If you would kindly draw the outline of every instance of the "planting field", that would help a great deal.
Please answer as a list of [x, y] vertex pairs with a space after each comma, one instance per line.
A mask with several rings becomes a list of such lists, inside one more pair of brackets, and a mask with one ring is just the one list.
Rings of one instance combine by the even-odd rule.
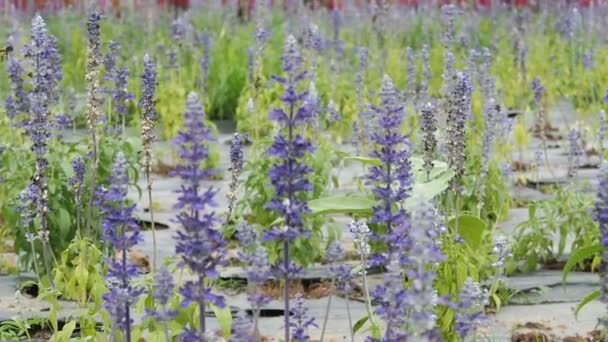
[[485, 6], [457, 4], [405, 6], [393, 1], [342, 1], [335, 10], [296, 0], [277, 7], [267, 0], [250, 2], [251, 15], [234, 1], [209, 0], [174, 10], [155, 5], [119, 8], [55, 8], [36, 13], [7, 9], [0, 18], [0, 341], [201, 341], [205, 342], [320, 341], [434, 342], [439, 341], [608, 341], [608, 167], [605, 162], [608, 91], [608, 5], [546, 1], [528, 9], [490, 1]]

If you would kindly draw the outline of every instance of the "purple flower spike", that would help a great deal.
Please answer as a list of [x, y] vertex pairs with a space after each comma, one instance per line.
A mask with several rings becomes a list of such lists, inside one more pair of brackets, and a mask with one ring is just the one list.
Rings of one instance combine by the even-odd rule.
[[[307, 236], [308, 233], [304, 226], [302, 215], [309, 211], [306, 201], [302, 198], [304, 194], [312, 190], [312, 185], [307, 176], [314, 170], [303, 161], [306, 155], [314, 151], [313, 143], [299, 132], [299, 128], [309, 122], [313, 118], [310, 106], [306, 104], [307, 93], [299, 91], [301, 81], [307, 77], [307, 72], [302, 70], [303, 59], [299, 52], [296, 39], [291, 34], [286, 38], [282, 60], [283, 76], [273, 76], [275, 80], [282, 85], [284, 90], [281, 99], [286, 109], [278, 108], [273, 109], [270, 114], [270, 119], [277, 122], [280, 129], [268, 151], [268, 155], [275, 158], [275, 162], [269, 171], [270, 180], [275, 192], [275, 197], [265, 206], [285, 219], [284, 229], [274, 227], [264, 236], [264, 240], [275, 240], [283, 243], [283, 251], [282, 264], [274, 267], [288, 285], [290, 275], [297, 273], [298, 267], [290, 262], [289, 247], [290, 242], [300, 236]], [[289, 313], [289, 286], [285, 286], [284, 293], [285, 312]], [[289, 340], [290, 317], [285, 314], [285, 340]]]
[[127, 252], [142, 240], [138, 226], [133, 215], [134, 205], [128, 204], [127, 196], [129, 181], [127, 170], [128, 165], [123, 153], [119, 152], [116, 156], [113, 166], [113, 173], [109, 180], [110, 186], [108, 190], [104, 191], [101, 199], [102, 227], [102, 238], [112, 246], [118, 253], [119, 259], [108, 259], [109, 266], [106, 278], [108, 284], [109, 292], [103, 295], [104, 307], [110, 314], [114, 323], [113, 332], [120, 331], [126, 341], [130, 340], [132, 322], [131, 307], [137, 302], [137, 298], [143, 293], [143, 289], [131, 284], [130, 279], [138, 274], [136, 267], [128, 261]]
[[[390, 77], [385, 74], [379, 94], [381, 100], [380, 107], [371, 106], [378, 120], [379, 130], [371, 136], [377, 148], [369, 156], [380, 159], [381, 165], [370, 167], [367, 176], [368, 184], [374, 185], [373, 194], [380, 204], [373, 208], [373, 216], [370, 222], [385, 225], [387, 229], [385, 240], [389, 250], [389, 254], [395, 252], [401, 252], [407, 243], [407, 215], [402, 208], [395, 209], [395, 205], [402, 203], [408, 197], [413, 183], [411, 173], [411, 146], [408, 138], [401, 134], [400, 128], [405, 115], [404, 109], [398, 99], [399, 95]], [[399, 187], [394, 187], [393, 183], [398, 183]]]
[[314, 318], [308, 316], [308, 309], [305, 305], [304, 299], [301, 293], [297, 293], [294, 300], [293, 310], [290, 312], [292, 317], [291, 321], [290, 326], [293, 330], [291, 337], [292, 341], [300, 342], [304, 342], [309, 341], [310, 337], [307, 332], [311, 328], [318, 328]]
[[[182, 184], [175, 208], [182, 210], [177, 219], [183, 228], [177, 233], [176, 253], [181, 256], [181, 264], [186, 266], [197, 276], [198, 280], [185, 282], [180, 292], [184, 298], [182, 305], [187, 305], [192, 302], [196, 303], [199, 307], [200, 312], [205, 312], [207, 302], [223, 308], [224, 303], [223, 298], [212, 293], [210, 288], [206, 287], [205, 279], [215, 279], [218, 275], [217, 266], [227, 265], [227, 260], [225, 248], [226, 242], [221, 232], [216, 229], [219, 219], [211, 209], [216, 206], [214, 199], [217, 190], [213, 188], [202, 189], [201, 182], [215, 172], [209, 169], [200, 169], [209, 156], [209, 143], [215, 140], [211, 134], [211, 130], [206, 123], [206, 117], [199, 99], [196, 93], [192, 92], [187, 96], [184, 128], [173, 141], [178, 147], [177, 153], [181, 160], [180, 164], [172, 174], [181, 178]], [[206, 329], [205, 315], [201, 314], [198, 336], [203, 336]], [[186, 332], [182, 335], [185, 339], [191, 333], [197, 334], [191, 329], [190, 333]]]

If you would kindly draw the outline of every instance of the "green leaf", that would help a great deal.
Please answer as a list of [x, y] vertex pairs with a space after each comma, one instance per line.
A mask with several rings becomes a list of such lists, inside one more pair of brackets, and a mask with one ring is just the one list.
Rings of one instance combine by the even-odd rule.
[[211, 305], [211, 308], [220, 326], [220, 328], [224, 337], [230, 336], [231, 332], [232, 320], [232, 316], [231, 311], [229, 306], [225, 306], [224, 308], [220, 308], [214, 305]]
[[601, 293], [599, 289], [592, 292], [586, 296], [576, 305], [574, 313], [575, 314], [575, 318], [579, 317], [578, 316], [579, 311], [587, 304], [597, 299], [601, 296]]
[[316, 215], [334, 213], [359, 212], [366, 212], [371, 210], [371, 208], [378, 203], [369, 197], [353, 196], [331, 196], [311, 200], [308, 203], [312, 215]]
[[357, 333], [365, 324], [369, 319], [369, 316], [364, 316], [355, 323], [353, 327], [353, 334]]
[[74, 331], [76, 327], [76, 321], [70, 321], [70, 322], [64, 325], [61, 331], [54, 334], [51, 340], [53, 342], [66, 342], [70, 341], [71, 338]]
[[377, 158], [366, 157], [360, 156], [349, 156], [342, 159], [343, 162], [348, 161], [354, 161], [359, 162], [363, 164], [366, 164], [376, 166], [381, 164], [380, 160]]
[[569, 259], [563, 269], [562, 280], [562, 285], [565, 285], [567, 276], [570, 272], [578, 263], [591, 257], [599, 253], [603, 248], [603, 246], [599, 244], [594, 244], [596, 245], [587, 246], [580, 249], [574, 252]]
[[451, 229], [456, 229], [456, 222], [458, 222], [458, 233], [466, 242], [473, 250], [477, 250], [481, 246], [482, 237], [487, 227], [486, 223], [478, 217], [464, 214], [450, 220], [448, 224]]
[[491, 296], [493, 300], [496, 307], [496, 310], [497, 312], [500, 311], [502, 303], [502, 301], [499, 296], [495, 293]]

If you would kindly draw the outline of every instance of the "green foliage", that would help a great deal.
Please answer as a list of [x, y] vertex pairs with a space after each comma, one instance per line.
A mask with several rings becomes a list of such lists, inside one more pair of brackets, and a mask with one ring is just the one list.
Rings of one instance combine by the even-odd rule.
[[482, 242], [483, 237], [486, 232], [487, 227], [486, 223], [479, 218], [474, 216], [465, 214], [452, 219], [448, 223], [449, 228], [456, 232], [460, 236], [461, 236], [471, 249], [475, 250], [479, 249]]
[[[575, 251], [585, 246], [589, 246], [598, 241], [599, 235], [599, 230], [588, 209], [592, 206], [592, 200], [588, 195], [566, 188], [557, 188], [555, 192], [555, 198], [545, 201], [529, 203], [529, 219], [518, 226], [515, 234], [513, 250], [514, 260], [520, 263], [519, 267], [525, 271], [535, 270], [539, 264], [549, 261], [558, 260], [563, 256], [568, 237], [574, 238], [571, 244], [571, 250]], [[557, 243], [554, 242], [554, 236], [558, 236]], [[575, 263], [582, 262], [578, 259]]]

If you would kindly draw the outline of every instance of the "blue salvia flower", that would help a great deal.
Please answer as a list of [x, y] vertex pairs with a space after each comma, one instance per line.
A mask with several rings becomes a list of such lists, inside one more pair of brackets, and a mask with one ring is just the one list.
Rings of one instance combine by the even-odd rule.
[[437, 211], [432, 202], [424, 199], [418, 199], [413, 210], [411, 234], [412, 246], [409, 252], [411, 263], [405, 273], [412, 286], [407, 289], [408, 311], [408, 321], [410, 337], [414, 340], [432, 339], [431, 337], [436, 335], [436, 322], [435, 305], [439, 303], [439, 299], [433, 284], [436, 275], [434, 269], [437, 264], [446, 258], [441, 252], [438, 240], [446, 230], [439, 222]]
[[426, 44], [424, 44], [421, 49], [422, 69], [422, 79], [420, 84], [419, 99], [422, 103], [426, 103], [423, 101], [428, 101], [429, 94], [428, 93], [429, 83], [432, 76], [430, 65], [430, 57], [429, 46]]
[[494, 248], [493, 249], [493, 253], [496, 258], [496, 262], [492, 264], [496, 271], [496, 281], [503, 279], [505, 276], [504, 272], [506, 259], [512, 257], [512, 255], [508, 249], [507, 242], [508, 242], [507, 238], [503, 236], [496, 237]]
[[584, 68], [589, 70], [593, 69], [595, 65], [594, 56], [594, 49], [590, 48], [586, 50], [586, 51], [583, 55], [582, 61]]
[[201, 84], [201, 89], [204, 96], [208, 91], [209, 69], [211, 61], [210, 59], [211, 41], [210, 33], [206, 30], [204, 30], [201, 36], [201, 40], [203, 51], [203, 53], [199, 61], [200, 70], [201, 70], [200, 80]]
[[29, 110], [29, 100], [27, 91], [25, 90], [23, 76], [25, 74], [25, 70], [19, 61], [15, 57], [10, 55], [7, 64], [7, 73], [10, 87], [10, 91], [5, 100], [5, 108], [7, 117], [12, 120], [17, 116], [23, 113], [27, 113]]
[[109, 180], [110, 188], [103, 193], [101, 212], [103, 216], [102, 225], [102, 239], [118, 252], [119, 260], [113, 259], [107, 260], [108, 272], [106, 276], [109, 292], [103, 295], [104, 307], [111, 315], [113, 322], [113, 337], [118, 331], [125, 341], [131, 341], [131, 327], [133, 323], [131, 312], [132, 305], [137, 302], [137, 298], [143, 293], [143, 289], [132, 284], [129, 279], [137, 275], [137, 268], [129, 262], [127, 252], [138, 243], [142, 241], [139, 227], [133, 214], [135, 205], [128, 203], [127, 199], [129, 180], [127, 171], [128, 165], [123, 152], [118, 152], [115, 158], [113, 166], [113, 173]]
[[416, 95], [416, 64], [415, 55], [411, 47], [408, 46], [406, 49], [407, 67], [407, 95], [411, 98], [409, 99], [413, 101]]
[[334, 240], [329, 245], [325, 254], [325, 258], [330, 264], [329, 271], [333, 279], [334, 285], [339, 292], [345, 295], [349, 292], [351, 288], [350, 283], [353, 278], [352, 267], [341, 262], [344, 258], [346, 253], [342, 244], [339, 240]]
[[142, 162], [144, 169], [148, 174], [151, 171], [152, 159], [152, 144], [155, 139], [153, 131], [157, 117], [155, 95], [156, 97], [157, 77], [156, 66], [154, 62], [148, 54], [145, 54], [143, 58], [143, 73], [141, 77], [142, 95], [138, 105], [142, 110], [142, 122], [141, 135], [143, 155], [142, 158]]
[[314, 317], [310, 317], [308, 313], [308, 308], [305, 306], [304, 299], [301, 293], [295, 295], [294, 301], [293, 310], [290, 311], [292, 317], [291, 318], [290, 326], [293, 330], [291, 337], [291, 341], [300, 342], [305, 342], [310, 340], [310, 336], [308, 334], [308, 330], [311, 328], [318, 328]]
[[[386, 74], [383, 78], [379, 94], [380, 98], [380, 107], [372, 107], [378, 120], [379, 130], [372, 135], [372, 140], [376, 147], [370, 156], [380, 160], [380, 165], [370, 167], [367, 176], [368, 183], [374, 186], [372, 191], [375, 197], [380, 203], [373, 208], [373, 216], [370, 222], [386, 226], [387, 233], [385, 241], [389, 250], [389, 254], [402, 252], [406, 239], [408, 222], [407, 215], [403, 209], [394, 209], [396, 204], [400, 203], [409, 197], [409, 192], [412, 186], [411, 165], [410, 161], [411, 155], [411, 146], [408, 138], [402, 134], [400, 128], [405, 116], [404, 110], [398, 99], [399, 95], [390, 77]], [[400, 185], [396, 190], [393, 185], [396, 182]]]
[[465, 127], [468, 110], [471, 97], [471, 90], [470, 81], [467, 75], [461, 72], [458, 72], [452, 85], [447, 104], [447, 137], [448, 163], [451, 169], [455, 172], [455, 176], [450, 180], [450, 187], [455, 193], [460, 194], [462, 190], [461, 182], [465, 172], [465, 162], [466, 136]]
[[239, 253], [239, 257], [248, 265], [246, 269], [247, 280], [248, 284], [252, 286], [252, 291], [248, 295], [248, 299], [252, 305], [255, 315], [256, 327], [260, 309], [270, 302], [271, 298], [263, 294], [261, 290], [261, 286], [271, 275], [271, 268], [266, 249], [260, 243], [258, 234], [250, 225], [242, 220], [237, 226], [237, 230], [236, 235], [240, 245], [245, 250]]
[[433, 163], [437, 147], [437, 137], [436, 139], [437, 122], [435, 108], [430, 102], [422, 106], [421, 115], [420, 126], [422, 133], [424, 169], [427, 175], [427, 179], [429, 179], [430, 173], [434, 167]]
[[254, 18], [256, 22], [256, 28], [254, 37], [257, 45], [258, 45], [258, 49], [262, 49], [263, 47], [270, 37], [270, 33], [267, 28], [269, 19], [268, 15], [270, 4], [268, 0], [261, 0], [255, 2], [255, 6], [256, 14]]
[[167, 268], [162, 267], [155, 273], [152, 291], [152, 296], [155, 300], [156, 308], [154, 309], [146, 308], [146, 315], [153, 318], [162, 324], [166, 340], [171, 342], [169, 328], [167, 322], [172, 321], [177, 315], [179, 313], [175, 310], [168, 309], [168, 305], [174, 293], [175, 286], [171, 272]]
[[342, 39], [341, 41], [340, 35], [342, 24], [342, 20], [340, 15], [340, 11], [334, 8], [330, 13], [332, 21], [333, 37], [333, 45], [336, 56], [341, 57], [344, 53], [344, 43]]
[[358, 153], [360, 153], [367, 140], [365, 134], [371, 132], [371, 123], [365, 119], [365, 105], [364, 107], [365, 99], [364, 93], [365, 83], [365, 77], [366, 71], [369, 66], [369, 52], [367, 48], [363, 47], [359, 47], [357, 50], [358, 58], [358, 64], [355, 76], [355, 90], [357, 98], [357, 110], [358, 116], [353, 122], [353, 141]]
[[[285, 226], [281, 228], [275, 227], [265, 235], [264, 240], [283, 241], [283, 265], [277, 265], [277, 270], [281, 273], [287, 285], [291, 271], [297, 271], [297, 267], [290, 262], [289, 249], [289, 242], [300, 236], [308, 236], [307, 231], [304, 227], [302, 215], [309, 211], [306, 201], [301, 198], [303, 194], [312, 191], [312, 185], [306, 176], [314, 170], [303, 161], [305, 155], [314, 151], [311, 141], [298, 132], [299, 128], [304, 125], [312, 119], [310, 108], [303, 103], [306, 98], [306, 92], [299, 92], [298, 87], [301, 81], [307, 77], [307, 72], [302, 70], [303, 59], [298, 51], [297, 40], [291, 34], [286, 38], [282, 62], [283, 77], [273, 76], [274, 80], [282, 84], [284, 91], [281, 98], [287, 109], [275, 108], [270, 112], [270, 119], [278, 123], [280, 129], [268, 151], [269, 156], [274, 157], [276, 161], [269, 171], [270, 180], [275, 192], [275, 196], [265, 207], [278, 214], [285, 219]], [[285, 286], [285, 312], [289, 313], [289, 299], [288, 286]], [[285, 340], [289, 340], [289, 316], [285, 315]]]
[[490, 98], [486, 101], [484, 101], [484, 131], [482, 147], [482, 154], [479, 192], [480, 200], [478, 204], [480, 208], [483, 207], [484, 198], [485, 198], [486, 181], [488, 174], [495, 133], [495, 128], [496, 118], [499, 114], [499, 108], [493, 98]]
[[61, 64], [61, 58], [56, 48], [57, 42], [55, 38], [48, 33], [45, 23], [39, 15], [32, 20], [32, 26], [30, 43], [24, 47], [26, 57], [32, 67], [32, 90], [29, 95], [30, 115], [26, 128], [32, 142], [32, 150], [36, 158], [36, 168], [33, 181], [38, 191], [36, 203], [37, 213], [40, 223], [39, 237], [43, 244], [43, 248], [46, 270], [50, 277], [50, 267], [49, 262], [50, 252], [48, 248], [49, 235], [47, 218], [48, 210], [47, 172], [48, 164], [47, 156], [48, 152], [48, 142], [51, 137], [52, 122], [50, 120], [50, 106], [58, 100], [57, 89], [58, 82], [62, 79]]
[[307, 77], [311, 79], [314, 82], [317, 76], [318, 60], [319, 55], [323, 47], [323, 39], [320, 32], [318, 26], [311, 23], [305, 29], [303, 39], [303, 47], [308, 50], [308, 57], [309, 71]]
[[332, 123], [336, 123], [340, 121], [341, 121], [342, 116], [337, 105], [336, 104], [333, 100], [330, 100], [327, 105], [325, 109], [327, 116], [327, 118], [328, 122]]
[[84, 187], [86, 167], [84, 160], [80, 157], [78, 157], [73, 159], [72, 163], [72, 167], [74, 175], [68, 179], [68, 186], [72, 187], [75, 200], [77, 205], [82, 204], [81, 200], [84, 193]]
[[606, 134], [608, 131], [608, 125], [606, 117], [606, 114], [604, 110], [601, 110], [599, 114], [600, 117], [600, 121], [599, 126], [597, 132], [598, 141], [599, 149], [600, 164], [602, 164], [604, 160], [604, 141]]
[[480, 284], [474, 281], [470, 278], [467, 278], [461, 290], [458, 303], [456, 305], [456, 312], [454, 315], [454, 328], [458, 334], [463, 340], [475, 335], [478, 330], [484, 323], [487, 319], [484, 313], [484, 307], [488, 302], [488, 296], [487, 291], [481, 289]]
[[[184, 129], [178, 132], [178, 136], [174, 139], [174, 143], [178, 148], [177, 154], [181, 160], [180, 164], [172, 174], [181, 178], [182, 184], [175, 209], [182, 210], [177, 218], [182, 227], [176, 237], [176, 252], [181, 258], [181, 265], [187, 266], [195, 275], [197, 279], [185, 282], [180, 291], [184, 299], [181, 305], [187, 305], [193, 302], [197, 304], [201, 313], [205, 312], [206, 304], [211, 303], [220, 307], [224, 306], [223, 298], [212, 293], [210, 288], [206, 286], [205, 279], [215, 279], [218, 275], [217, 266], [225, 265], [227, 261], [225, 248], [226, 243], [221, 232], [214, 227], [220, 221], [213, 211], [207, 211], [217, 205], [214, 200], [217, 190], [213, 188], [202, 189], [201, 181], [213, 174], [214, 170], [200, 168], [209, 156], [209, 143], [215, 140], [211, 134], [211, 130], [206, 123], [205, 114], [197, 94], [192, 92], [187, 96]], [[204, 341], [206, 328], [205, 314], [200, 314], [200, 325], [198, 330], [191, 329], [183, 333], [183, 337], [195, 336]]]
[[[454, 65], [454, 57], [452, 51], [452, 47], [455, 35], [455, 26], [456, 16], [460, 14], [459, 8], [452, 4], [442, 6], [441, 11], [441, 17], [443, 21], [444, 27], [444, 34], [442, 41], [445, 50], [444, 61], [444, 82], [449, 81], [451, 81]], [[445, 87], [446, 83], [444, 83]]]
[[63, 79], [62, 64], [62, 59], [57, 48], [57, 40], [53, 35], [49, 34], [45, 22], [38, 14], [32, 21], [32, 26], [30, 38], [30, 43], [25, 45], [23, 51], [26, 59], [29, 63], [30, 68], [34, 71], [32, 76], [33, 87], [32, 91], [45, 96], [48, 108], [59, 100], [58, 87], [58, 83]]
[[386, 328], [384, 335], [381, 342], [391, 342], [406, 341], [408, 334], [406, 327], [407, 312], [409, 305], [408, 291], [403, 286], [403, 273], [401, 267], [401, 261], [396, 257], [392, 257], [386, 266], [387, 271], [384, 275], [384, 280], [383, 284], [377, 286], [372, 290], [371, 295], [377, 302], [378, 306], [375, 310], [375, 314], [385, 322]]
[[[599, 226], [600, 236], [600, 242], [604, 249], [601, 255], [603, 260], [603, 263], [600, 269], [600, 299], [603, 304], [608, 306], [608, 267], [605, 265], [608, 260], [608, 254], [605, 249], [608, 248], [608, 166], [603, 165], [599, 172], [599, 183], [596, 201], [594, 211], [594, 217]], [[605, 330], [608, 328], [608, 316], [605, 315], [599, 319]]]
[[167, 63], [165, 67], [168, 69], [175, 70], [179, 68], [178, 57], [178, 50], [176, 49], [171, 49], [167, 50], [166, 55]]
[[443, 82], [444, 92], [448, 92], [451, 87], [451, 83], [453, 83], [455, 72], [455, 59], [454, 54], [450, 51], [446, 51], [444, 58], [445, 58], [444, 63], [444, 71], [442, 76]]
[[241, 310], [242, 311], [238, 311], [233, 320], [232, 325], [232, 334], [228, 340], [228, 342], [257, 342], [255, 335], [251, 332], [253, 332], [253, 327], [251, 321], [245, 312]]
[[178, 17], [171, 22], [170, 27], [170, 33], [172, 41], [178, 44], [181, 44], [185, 39], [188, 32], [188, 26], [185, 21], [182, 17]]
[[576, 170], [580, 164], [580, 157], [585, 154], [581, 133], [578, 129], [574, 127], [570, 129], [568, 136], [568, 176], [572, 177], [576, 174]]
[[229, 169], [231, 176], [229, 187], [229, 191], [226, 195], [229, 202], [226, 223], [231, 219], [237, 197], [236, 195], [239, 184], [239, 180], [244, 164], [244, 154], [243, 150], [244, 144], [250, 139], [246, 133], [235, 133], [230, 143], [230, 157], [231, 165]]
[[127, 67], [122, 67], [115, 70], [114, 84], [114, 88], [112, 94], [112, 99], [113, 111], [124, 121], [128, 113], [128, 102], [134, 100], [135, 98], [134, 94], [130, 93], [128, 90], [129, 74], [131, 73]]
[[116, 72], [116, 68], [117, 68], [120, 57], [121, 45], [117, 42], [113, 41], [109, 41], [108, 46], [109, 50], [104, 57], [103, 62], [105, 71], [104, 78], [106, 80], [113, 80], [115, 76]]
[[308, 92], [304, 101], [304, 105], [309, 108], [306, 110], [310, 111], [312, 118], [312, 123], [313, 129], [318, 129], [319, 123], [319, 119], [322, 109], [321, 99], [319, 95], [314, 81], [310, 81]]
[[542, 98], [542, 97], [545, 93], [545, 89], [539, 77], [535, 77], [530, 83], [530, 87], [534, 94], [534, 100], [537, 106], [541, 106], [540, 102]]

